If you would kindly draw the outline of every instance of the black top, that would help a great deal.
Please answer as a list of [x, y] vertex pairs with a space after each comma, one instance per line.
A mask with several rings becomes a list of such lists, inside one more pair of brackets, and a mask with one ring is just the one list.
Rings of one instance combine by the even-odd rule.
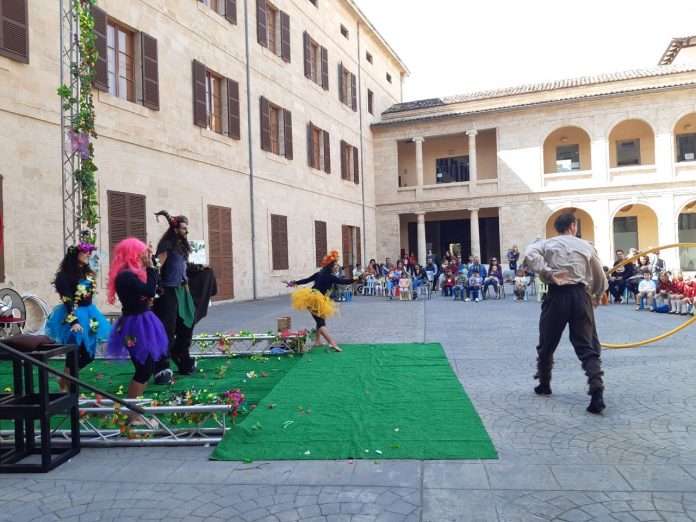
[[171, 242], [165, 240], [160, 242], [157, 249], [156, 256], [163, 252], [167, 252], [167, 257], [160, 269], [161, 286], [179, 288], [184, 284], [188, 284], [188, 280], [186, 272], [186, 259], [185, 255], [174, 247]]
[[[625, 281], [633, 277], [635, 270], [635, 266], [633, 263], [629, 263], [616, 270], [611, 276], [615, 278], [620, 280]], [[621, 263], [621, 261], [616, 261], [614, 265], [615, 266]]]
[[[80, 306], [89, 306], [92, 302], [92, 296], [95, 290], [86, 278], [92, 273], [86, 273], [84, 277], [79, 280], [75, 280], [63, 272], [57, 275], [54, 284], [55, 288], [68, 312], [72, 311], [74, 301], [77, 297], [77, 304]], [[76, 295], [77, 289], [79, 284], [85, 285], [85, 291], [79, 299]]]
[[134, 315], [149, 311], [149, 299], [154, 298], [156, 294], [157, 280], [156, 272], [154, 268], [147, 268], [147, 281], [143, 282], [138, 278], [136, 274], [130, 271], [121, 272], [116, 278], [116, 291], [122, 306], [122, 315]]
[[295, 283], [299, 285], [306, 284], [310, 282], [314, 282], [313, 289], [325, 293], [330, 290], [331, 290], [334, 284], [339, 285], [351, 285], [355, 282], [353, 278], [346, 279], [344, 278], [340, 278], [327, 269], [323, 269], [307, 278], [295, 281]]

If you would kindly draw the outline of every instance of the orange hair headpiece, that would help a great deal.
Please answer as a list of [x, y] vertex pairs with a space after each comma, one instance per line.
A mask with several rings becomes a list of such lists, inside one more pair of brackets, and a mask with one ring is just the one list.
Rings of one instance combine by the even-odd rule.
[[337, 262], [338, 261], [340, 256], [338, 251], [334, 249], [335, 250], [331, 250], [328, 254], [324, 256], [322, 264], [322, 267], [325, 267], [335, 261]]

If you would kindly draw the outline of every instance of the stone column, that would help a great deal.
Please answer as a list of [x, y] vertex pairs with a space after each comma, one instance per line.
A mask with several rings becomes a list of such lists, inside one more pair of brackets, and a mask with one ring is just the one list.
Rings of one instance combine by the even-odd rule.
[[418, 197], [422, 196], [424, 180], [423, 152], [423, 147], [424, 137], [417, 137], [412, 139], [415, 144], [416, 152], [416, 176], [417, 180], [416, 187], [416, 196]]
[[469, 138], [469, 177], [470, 179], [469, 184], [470, 192], [475, 192], [477, 184], [477, 167], [476, 144], [476, 137], [478, 133], [476, 129], [465, 132]]
[[427, 253], [426, 244], [425, 214], [425, 212], [421, 211], [416, 213], [417, 219], [417, 240], [418, 246], [417, 257], [417, 261], [421, 266], [425, 266]]
[[471, 245], [471, 249], [470, 254], [474, 256], [480, 256], [480, 247], [479, 226], [479, 222], [478, 209], [473, 208], [469, 209], [470, 213], [470, 227]]

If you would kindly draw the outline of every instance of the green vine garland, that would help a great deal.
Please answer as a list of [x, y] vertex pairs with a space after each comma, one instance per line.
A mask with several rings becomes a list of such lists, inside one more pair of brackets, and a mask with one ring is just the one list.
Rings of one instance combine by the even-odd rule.
[[80, 200], [79, 218], [81, 226], [88, 235], [87, 240], [94, 243], [96, 239], [96, 226], [99, 222], [98, 199], [96, 177], [97, 167], [94, 162], [94, 149], [92, 140], [97, 138], [95, 127], [95, 113], [93, 101], [93, 82], [98, 55], [91, 6], [96, 4], [96, 0], [71, 0], [76, 15], [79, 21], [79, 38], [80, 62], [71, 64], [71, 74], [80, 84], [79, 98], [74, 97], [71, 88], [62, 84], [57, 91], [63, 102], [63, 109], [68, 110], [77, 103], [78, 109], [72, 121], [72, 126], [67, 138], [66, 153], [79, 155], [81, 160], [73, 175], [80, 189]]

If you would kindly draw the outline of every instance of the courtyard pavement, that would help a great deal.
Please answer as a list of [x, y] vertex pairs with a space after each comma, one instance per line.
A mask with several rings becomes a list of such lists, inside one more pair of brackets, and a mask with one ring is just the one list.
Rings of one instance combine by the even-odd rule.
[[[429, 341], [442, 343], [453, 368], [480, 415], [501, 457], [495, 461], [372, 461], [210, 462], [211, 448], [159, 448], [85, 449], [73, 460], [47, 475], [0, 475], [0, 521], [48, 520], [325, 521], [511, 521], [556, 520], [679, 521], [696, 519], [696, 328], [690, 328], [657, 344], [630, 350], [604, 351], [607, 411], [599, 417], [586, 413], [585, 378], [566, 336], [558, 350], [551, 397], [539, 397], [532, 392], [539, 303], [489, 300], [481, 303], [462, 303], [438, 296], [414, 302], [386, 301], [380, 298], [358, 298], [342, 305], [342, 315], [329, 323], [341, 343]], [[313, 325], [308, 315], [291, 312], [288, 297], [215, 306], [200, 328], [206, 331], [240, 329], [264, 332], [275, 327], [277, 316], [292, 315], [294, 329]], [[680, 324], [684, 318], [634, 311], [633, 305], [614, 305], [597, 309], [600, 339], [616, 343], [648, 338]]]

